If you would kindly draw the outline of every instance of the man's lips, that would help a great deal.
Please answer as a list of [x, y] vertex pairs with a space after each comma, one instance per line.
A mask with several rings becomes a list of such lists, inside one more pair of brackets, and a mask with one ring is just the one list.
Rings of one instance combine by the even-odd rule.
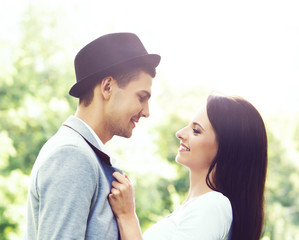
[[132, 122], [134, 127], [137, 125], [135, 124], [139, 122], [139, 119], [136, 119], [132, 118], [131, 121]]
[[190, 148], [189, 148], [185, 145], [181, 143], [180, 146], [179, 151], [182, 152], [189, 152], [190, 150]]

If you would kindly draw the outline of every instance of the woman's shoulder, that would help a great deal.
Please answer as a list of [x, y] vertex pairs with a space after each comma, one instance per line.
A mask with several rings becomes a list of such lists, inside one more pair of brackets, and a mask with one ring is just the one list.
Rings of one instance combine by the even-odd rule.
[[213, 191], [206, 193], [198, 197], [192, 202], [191, 201], [189, 211], [194, 211], [194, 213], [198, 212], [205, 213], [203, 212], [209, 213], [206, 215], [213, 216], [217, 216], [219, 217], [221, 215], [225, 217], [223, 218], [230, 219], [232, 218], [232, 207], [229, 199], [221, 193], [216, 191]]
[[187, 231], [190, 236], [199, 236], [200, 239], [226, 239], [226, 237], [229, 233], [231, 226], [233, 216], [232, 215], [232, 208], [229, 199], [221, 193], [212, 191], [205, 194], [199, 196], [193, 199], [186, 204], [181, 206], [180, 213], [176, 215], [176, 224], [178, 227], [178, 231]]
[[215, 191], [211, 191], [211, 192], [206, 193], [198, 197], [197, 200], [203, 202], [207, 203], [212, 205], [216, 203], [219, 204], [226, 206], [231, 206], [230, 201], [226, 196], [219, 192]]

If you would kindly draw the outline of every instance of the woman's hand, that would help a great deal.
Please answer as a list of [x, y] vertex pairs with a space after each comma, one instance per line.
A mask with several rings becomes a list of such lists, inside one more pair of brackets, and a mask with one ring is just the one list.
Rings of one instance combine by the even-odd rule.
[[128, 216], [129, 215], [135, 215], [135, 207], [134, 194], [134, 190], [130, 180], [129, 179], [126, 175], [122, 175], [122, 174], [118, 172], [113, 172], [113, 177], [118, 181], [113, 181], [112, 183], [112, 187], [111, 192], [108, 197], [109, 198], [109, 202], [113, 211], [117, 218], [118, 218], [124, 215]]
[[117, 181], [112, 181], [112, 187], [111, 192], [108, 197], [110, 205], [116, 217], [118, 223], [120, 234], [122, 240], [142, 240], [142, 234], [140, 228], [138, 219], [135, 212], [134, 189], [128, 177], [118, 172], [114, 172], [113, 176]]

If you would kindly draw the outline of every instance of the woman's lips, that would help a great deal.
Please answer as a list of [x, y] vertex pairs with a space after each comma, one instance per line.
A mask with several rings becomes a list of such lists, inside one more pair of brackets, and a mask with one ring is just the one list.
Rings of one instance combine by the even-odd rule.
[[189, 152], [190, 150], [190, 148], [189, 148], [185, 145], [181, 143], [180, 146], [179, 151], [184, 152]]

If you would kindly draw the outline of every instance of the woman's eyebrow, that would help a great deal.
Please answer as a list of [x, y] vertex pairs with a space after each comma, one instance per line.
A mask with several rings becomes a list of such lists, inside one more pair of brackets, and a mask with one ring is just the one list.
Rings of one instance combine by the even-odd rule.
[[200, 123], [194, 122], [193, 123], [194, 126], [198, 126], [204, 131], [206, 130], [201, 126], [203, 125], [198, 124]]

